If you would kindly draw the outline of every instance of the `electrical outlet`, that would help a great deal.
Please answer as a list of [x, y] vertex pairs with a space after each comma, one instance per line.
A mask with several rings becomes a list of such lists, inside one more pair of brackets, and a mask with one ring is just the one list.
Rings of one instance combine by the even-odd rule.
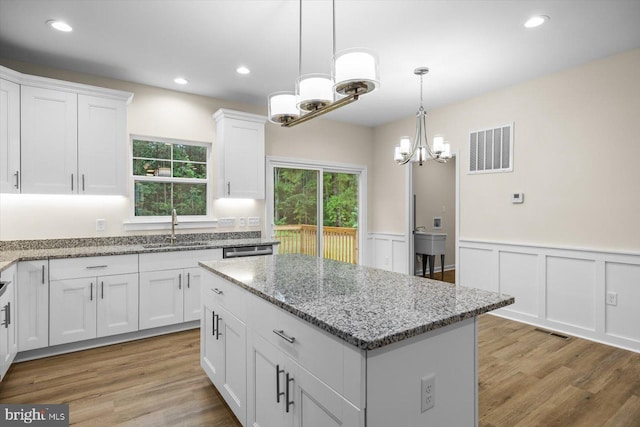
[[244, 227], [245, 225], [245, 217], [240, 217], [239, 220], [239, 225], [240, 227]]
[[96, 219], [96, 231], [105, 231], [106, 225], [106, 220], [104, 219]]
[[435, 405], [435, 374], [431, 374], [427, 376], [421, 378], [421, 412], [424, 412], [434, 407]]
[[224, 218], [220, 218], [218, 222], [218, 226], [221, 227], [230, 227], [234, 226], [235, 222], [235, 218], [233, 217], [228, 217]]
[[607, 305], [616, 306], [617, 304], [617, 293], [611, 292], [607, 292], [606, 297], [606, 303]]
[[248, 217], [248, 226], [260, 226], [260, 217]]

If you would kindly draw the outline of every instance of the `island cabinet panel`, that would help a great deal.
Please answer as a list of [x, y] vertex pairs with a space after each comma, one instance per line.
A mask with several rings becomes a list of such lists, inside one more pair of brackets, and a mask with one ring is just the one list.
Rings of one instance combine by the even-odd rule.
[[246, 325], [226, 310], [214, 304], [203, 307], [203, 320], [204, 326], [201, 330], [201, 365], [211, 380], [241, 423], [245, 426], [246, 410], [246, 365]]
[[[477, 388], [476, 317], [367, 352], [367, 427], [460, 426], [477, 426]], [[421, 405], [421, 379], [435, 376], [434, 407], [423, 411]], [[402, 419], [398, 419], [398, 414], [402, 414]]]

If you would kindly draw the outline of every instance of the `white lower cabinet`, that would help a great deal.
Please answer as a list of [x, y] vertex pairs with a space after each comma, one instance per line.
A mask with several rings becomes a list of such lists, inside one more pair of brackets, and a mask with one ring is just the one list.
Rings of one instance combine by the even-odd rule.
[[187, 251], [140, 254], [140, 329], [146, 329], [170, 325], [200, 319], [201, 315], [201, 270], [197, 265], [198, 261], [222, 259], [222, 249], [213, 249], [211, 250]]
[[245, 425], [246, 409], [246, 325], [226, 310], [216, 305], [207, 305], [203, 306], [202, 322], [206, 325], [201, 330], [201, 365], [211, 380], [241, 423]]
[[49, 345], [57, 345], [95, 338], [136, 331], [138, 330], [138, 255], [107, 256], [50, 260]]
[[19, 352], [47, 347], [49, 343], [49, 275], [48, 260], [37, 260], [33, 261], [23, 261], [18, 263], [18, 284], [17, 290], [18, 302], [18, 348]]
[[[359, 351], [346, 348], [344, 344], [315, 330], [311, 326], [286, 318], [288, 314], [208, 272], [204, 272], [202, 290], [203, 311], [201, 333], [201, 365], [243, 426], [262, 427], [305, 427], [364, 427], [364, 412], [347, 399], [337, 389], [343, 390], [359, 402], [361, 357]], [[354, 372], [344, 376], [340, 375], [339, 383], [332, 387], [333, 377], [324, 372], [343, 372], [350, 362]], [[351, 380], [355, 384], [354, 388], [344, 384]], [[323, 359], [321, 370], [318, 362], [319, 358]], [[320, 378], [311, 372], [320, 372]]]
[[16, 300], [15, 296], [16, 282], [16, 268], [13, 266], [0, 273], [0, 280], [5, 283], [0, 299], [0, 382], [4, 377], [16, 356], [18, 349], [16, 314]]
[[138, 330], [138, 275], [134, 273], [130, 274], [73, 279], [67, 279], [51, 281], [50, 288], [50, 344], [55, 345], [134, 331]]

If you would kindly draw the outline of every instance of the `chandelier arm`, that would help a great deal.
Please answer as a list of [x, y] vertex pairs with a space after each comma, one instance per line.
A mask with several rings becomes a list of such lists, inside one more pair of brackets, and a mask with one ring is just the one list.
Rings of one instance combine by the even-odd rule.
[[422, 125], [423, 130], [424, 128], [424, 134], [425, 144], [424, 144], [428, 153], [430, 157], [435, 159], [437, 157], [430, 147], [429, 142], [427, 137], [426, 126], [426, 111], [421, 117]]

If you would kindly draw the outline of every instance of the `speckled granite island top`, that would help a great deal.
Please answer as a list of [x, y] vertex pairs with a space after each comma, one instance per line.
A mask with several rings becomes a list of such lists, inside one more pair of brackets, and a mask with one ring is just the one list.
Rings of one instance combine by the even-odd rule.
[[443, 282], [361, 266], [302, 255], [274, 255], [221, 261], [199, 262], [202, 267], [212, 272], [312, 324], [362, 349], [371, 350], [470, 318], [514, 303], [514, 297], [471, 288], [459, 287]]

